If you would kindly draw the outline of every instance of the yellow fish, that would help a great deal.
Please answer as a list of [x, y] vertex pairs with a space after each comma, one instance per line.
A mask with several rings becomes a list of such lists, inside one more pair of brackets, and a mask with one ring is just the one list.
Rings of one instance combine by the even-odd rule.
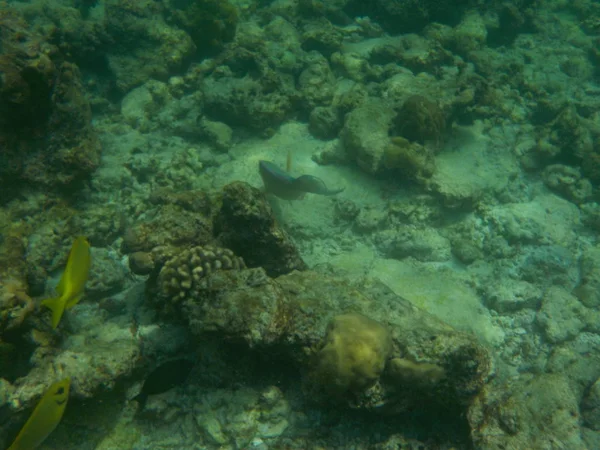
[[47, 307], [52, 311], [52, 327], [55, 329], [58, 325], [65, 309], [69, 309], [76, 305], [82, 297], [85, 285], [89, 275], [91, 261], [90, 246], [85, 237], [77, 237], [70, 251], [64, 272], [57, 287], [58, 297], [44, 300], [41, 304]]
[[70, 378], [66, 378], [51, 385], [39, 402], [31, 415], [8, 450], [32, 450], [37, 447], [49, 436], [59, 423], [63, 415], [68, 400], [70, 384]]

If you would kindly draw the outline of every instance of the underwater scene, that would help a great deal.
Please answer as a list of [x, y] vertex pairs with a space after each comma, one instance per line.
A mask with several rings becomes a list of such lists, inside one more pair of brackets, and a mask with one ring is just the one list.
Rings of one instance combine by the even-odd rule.
[[600, 441], [600, 0], [0, 0], [0, 450], [598, 450]]

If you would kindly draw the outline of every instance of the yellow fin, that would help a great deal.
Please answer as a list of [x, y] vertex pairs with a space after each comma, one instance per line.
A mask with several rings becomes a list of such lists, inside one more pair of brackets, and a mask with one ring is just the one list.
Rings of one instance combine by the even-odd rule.
[[8, 450], [32, 450], [39, 446], [52, 432], [61, 420], [68, 401], [70, 385], [70, 378], [66, 378], [51, 385], [38, 403], [27, 421]]
[[52, 312], [52, 328], [56, 329], [59, 323], [64, 312], [65, 306], [65, 302], [62, 296], [61, 297], [53, 298], [47, 299], [42, 301], [42, 305], [48, 307]]
[[65, 269], [57, 288], [60, 295], [58, 298], [44, 300], [41, 304], [52, 310], [53, 314], [52, 319], [52, 325], [54, 329], [58, 326], [65, 309], [69, 309], [79, 302], [83, 295], [84, 288], [88, 278], [91, 264], [91, 256], [90, 245], [86, 238], [81, 236], [76, 238], [70, 250]]
[[89, 272], [91, 263], [91, 257], [90, 246], [86, 238], [81, 236], [76, 238], [71, 248], [63, 276], [64, 280], [59, 283], [59, 288], [62, 282], [64, 290], [69, 291], [69, 297], [73, 294], [78, 295], [82, 292], [85, 284], [89, 276]]
[[56, 288], [57, 293], [61, 296], [63, 295], [65, 291], [66, 277], [66, 271], [64, 271], [60, 279], [59, 283]]
[[66, 302], [65, 305], [65, 309], [70, 309], [76, 305], [81, 299], [83, 297], [83, 293], [73, 297]]

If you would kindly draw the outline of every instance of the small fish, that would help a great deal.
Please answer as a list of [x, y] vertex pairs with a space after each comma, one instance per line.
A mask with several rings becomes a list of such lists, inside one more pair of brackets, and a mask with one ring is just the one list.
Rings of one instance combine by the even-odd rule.
[[15, 440], [8, 450], [32, 450], [39, 446], [52, 432], [59, 423], [62, 417], [68, 401], [70, 385], [70, 378], [66, 378], [51, 385], [38, 403], [33, 412], [17, 436]]
[[143, 409], [149, 396], [163, 393], [185, 382], [195, 364], [192, 360], [185, 358], [181, 358], [165, 362], [154, 369], [148, 376], [144, 382], [140, 393], [132, 399], [139, 403], [140, 410]]
[[74, 242], [70, 251], [65, 269], [56, 290], [58, 291], [59, 297], [44, 300], [41, 303], [52, 311], [52, 328], [56, 329], [60, 321], [65, 309], [69, 309], [76, 305], [82, 297], [85, 285], [89, 275], [91, 261], [90, 246], [85, 237], [77, 237]]
[[265, 187], [266, 192], [270, 193], [282, 199], [289, 200], [297, 200], [303, 198], [306, 193], [310, 193], [329, 196], [338, 194], [344, 190], [344, 188], [330, 190], [321, 179], [310, 175], [303, 175], [296, 178], [280, 168], [272, 162], [261, 160], [259, 163], [259, 171]]

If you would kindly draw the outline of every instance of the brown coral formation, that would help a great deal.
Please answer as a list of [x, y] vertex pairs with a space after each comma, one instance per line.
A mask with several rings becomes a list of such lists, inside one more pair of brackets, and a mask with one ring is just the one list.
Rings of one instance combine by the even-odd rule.
[[231, 248], [237, 255], [241, 256], [249, 267], [263, 267], [270, 276], [275, 276], [288, 273], [294, 270], [302, 270], [307, 267], [288, 234], [277, 222], [264, 194], [259, 190], [241, 182], [236, 182], [224, 187], [221, 199], [221, 208], [215, 220], [215, 233], [219, 241], [224, 247]]

